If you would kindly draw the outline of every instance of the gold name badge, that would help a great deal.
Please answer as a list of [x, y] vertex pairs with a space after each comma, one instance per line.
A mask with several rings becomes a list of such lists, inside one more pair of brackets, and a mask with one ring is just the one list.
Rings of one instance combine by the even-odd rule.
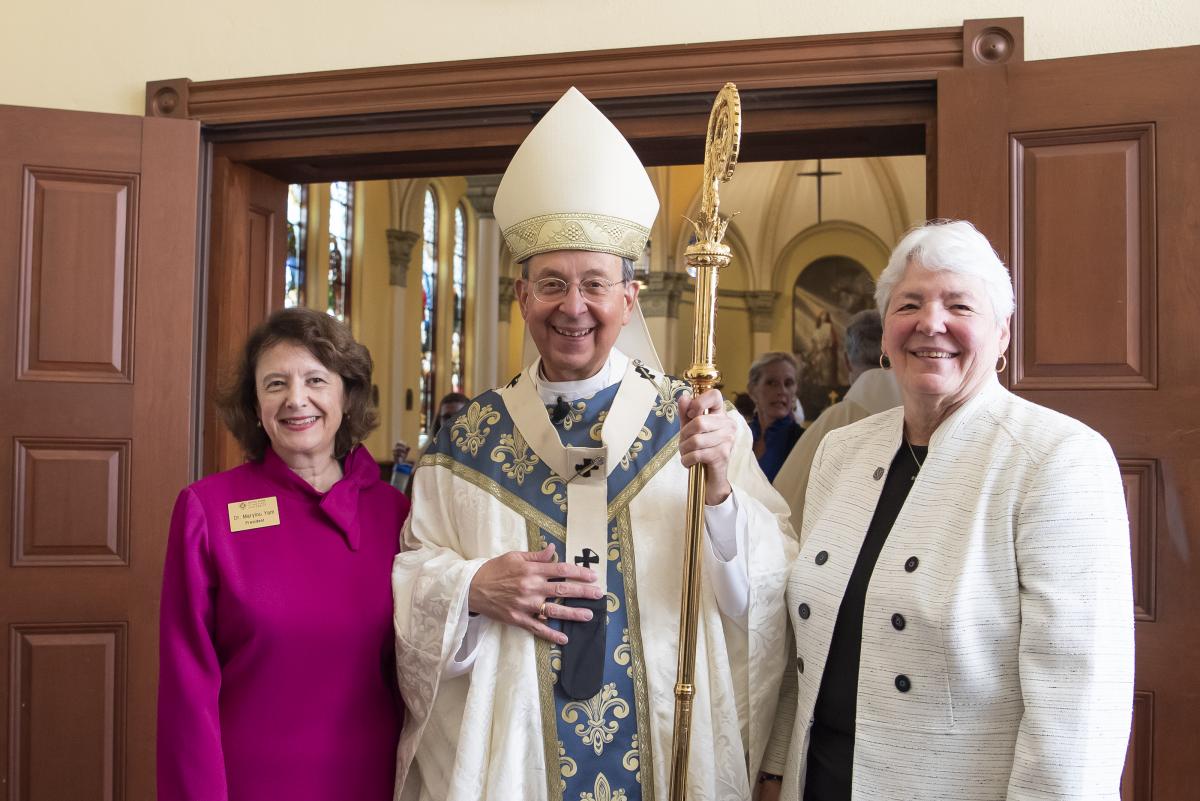
[[275, 496], [257, 499], [235, 502], [228, 504], [229, 519], [231, 532], [237, 532], [279, 525], [280, 521], [277, 500]]

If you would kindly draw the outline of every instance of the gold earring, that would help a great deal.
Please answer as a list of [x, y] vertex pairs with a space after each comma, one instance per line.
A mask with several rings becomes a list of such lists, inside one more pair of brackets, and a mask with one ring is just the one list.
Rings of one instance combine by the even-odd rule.
[[1000, 361], [996, 369], [996, 373], [1003, 373], [1007, 366], [1007, 355], [1002, 353], [1000, 357]]
[[880, 368], [886, 370], [891, 369], [891, 363], [890, 359], [886, 354], [881, 352], [880, 358], [879, 360]]

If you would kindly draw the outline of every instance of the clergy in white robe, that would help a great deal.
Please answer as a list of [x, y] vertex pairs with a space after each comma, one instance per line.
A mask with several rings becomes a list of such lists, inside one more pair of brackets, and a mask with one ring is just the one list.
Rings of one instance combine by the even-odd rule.
[[546, 115], [518, 152], [497, 194], [495, 214], [524, 273], [516, 288], [529, 333], [541, 356], [505, 387], [475, 397], [422, 458], [414, 477], [414, 508], [393, 573], [398, 671], [409, 712], [398, 753], [398, 797], [454, 801], [513, 798], [582, 801], [631, 801], [666, 797], [673, 726], [688, 464], [702, 462], [709, 468], [688, 795], [694, 801], [747, 799], [766, 745], [785, 656], [784, 584], [794, 549], [786, 505], [757, 468], [747, 425], [713, 392], [692, 400], [684, 383], [660, 373], [638, 312], [631, 259], [640, 252], [657, 207], [652, 188], [629, 146], [592, 105], [573, 89]]

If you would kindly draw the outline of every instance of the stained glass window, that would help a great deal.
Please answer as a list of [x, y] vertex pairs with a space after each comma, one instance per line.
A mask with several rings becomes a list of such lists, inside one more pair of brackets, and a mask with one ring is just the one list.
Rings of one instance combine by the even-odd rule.
[[348, 321], [350, 312], [350, 293], [352, 261], [353, 209], [353, 184], [349, 182], [334, 182], [330, 186], [329, 227], [329, 258], [327, 312], [343, 322]]
[[287, 251], [285, 260], [284, 301], [285, 308], [305, 305], [306, 261], [306, 248], [307, 186], [293, 183], [288, 190], [287, 223]]
[[422, 316], [420, 333], [421, 353], [421, 371], [419, 384], [420, 406], [420, 430], [427, 433], [432, 425], [434, 413], [434, 367], [436, 294], [438, 247], [438, 215], [436, 197], [431, 189], [427, 189], [424, 201], [422, 271]]
[[449, 391], [464, 392], [464, 349], [466, 282], [466, 268], [467, 250], [465, 216], [465, 210], [460, 205], [455, 208], [454, 221], [453, 295], [453, 325], [451, 336], [450, 368], [451, 372]]

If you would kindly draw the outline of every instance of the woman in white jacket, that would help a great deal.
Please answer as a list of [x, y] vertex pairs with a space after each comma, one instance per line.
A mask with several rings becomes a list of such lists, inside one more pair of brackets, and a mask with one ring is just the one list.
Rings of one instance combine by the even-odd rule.
[[1012, 395], [996, 380], [1006, 363], [1014, 296], [1009, 274], [984, 237], [969, 222], [934, 222], [912, 231], [899, 243], [879, 281], [875, 299], [885, 320], [881, 366], [894, 370], [905, 404], [828, 434], [816, 453], [806, 498], [801, 552], [790, 577], [788, 594], [796, 655], [760, 780], [761, 798], [813, 801], [1015, 801], [1022, 799], [1116, 801], [1132, 715], [1133, 627], [1128, 527], [1121, 478], [1108, 442], [1080, 422]]

